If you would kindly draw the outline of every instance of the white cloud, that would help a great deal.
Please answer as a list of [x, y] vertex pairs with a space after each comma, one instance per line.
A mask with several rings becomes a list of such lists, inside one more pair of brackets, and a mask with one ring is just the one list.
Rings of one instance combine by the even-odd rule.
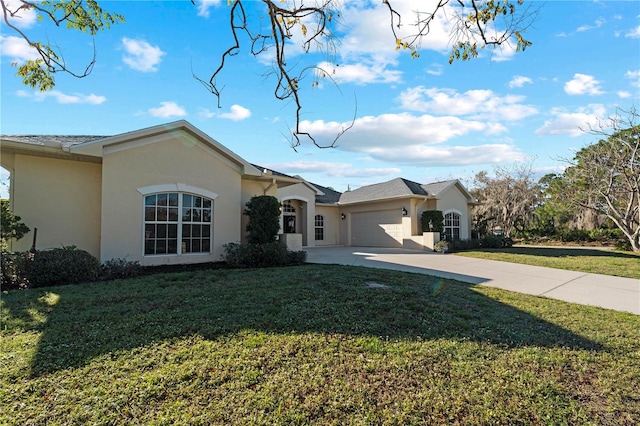
[[567, 135], [572, 137], [576, 137], [584, 134], [586, 129], [590, 126], [596, 126], [598, 122], [607, 116], [606, 108], [600, 104], [592, 104], [588, 106], [581, 108], [574, 112], [568, 112], [561, 108], [556, 108], [552, 109], [551, 114], [555, 116], [552, 120], [545, 121], [542, 127], [538, 128], [535, 132], [536, 135], [544, 136], [555, 135]]
[[628, 71], [624, 74], [626, 78], [631, 80], [631, 82], [632, 86], [640, 88], [640, 70], [636, 70], [638, 71]]
[[219, 6], [220, 5], [222, 1], [220, 0], [198, 0], [197, 2], [198, 16], [202, 16], [203, 17], [208, 18], [210, 14], [209, 11], [210, 8]]
[[630, 38], [640, 38], [640, 25], [625, 33], [625, 37]]
[[360, 85], [376, 83], [395, 83], [402, 81], [402, 71], [392, 70], [387, 68], [388, 64], [380, 63], [369, 64], [362, 62], [357, 64], [336, 66], [327, 62], [322, 62], [318, 66], [321, 70], [317, 70], [317, 74], [322, 78], [325, 74], [337, 83], [354, 83]]
[[57, 90], [53, 90], [45, 92], [41, 92], [37, 91], [32, 93], [25, 90], [18, 90], [16, 94], [21, 97], [32, 97], [37, 101], [43, 101], [48, 98], [52, 98], [61, 104], [82, 104], [99, 105], [105, 102], [107, 99], [106, 97], [93, 94], [86, 95], [78, 93], [70, 94], [72, 95], [66, 94]]
[[499, 96], [490, 90], [470, 90], [463, 93], [459, 93], [453, 89], [427, 88], [423, 86], [419, 86], [405, 90], [401, 93], [398, 99], [404, 109], [412, 111], [431, 112], [447, 115], [462, 116], [469, 116], [474, 119], [495, 120], [506, 120], [510, 121], [518, 120], [538, 113], [535, 107], [523, 104], [525, 97], [512, 95]]
[[595, 95], [599, 95], [604, 93], [600, 87], [600, 82], [590, 75], [577, 73], [573, 75], [573, 79], [565, 83], [564, 88], [565, 92], [570, 95], [582, 95], [587, 94], [592, 96]]
[[532, 79], [528, 77], [524, 76], [521, 76], [517, 75], [519, 76], [514, 76], [507, 86], [510, 88], [518, 88], [522, 87], [526, 84], [530, 84], [533, 83]]
[[293, 175], [295, 174], [314, 173], [321, 173], [327, 176], [336, 177], [374, 177], [388, 175], [397, 175], [401, 173], [401, 169], [396, 167], [384, 168], [369, 168], [359, 169], [355, 168], [353, 164], [349, 163], [343, 163], [316, 161], [303, 161], [298, 161], [282, 163], [275, 163], [266, 165], [269, 169], [278, 171]]
[[23, 38], [14, 36], [0, 36], [0, 51], [3, 56], [7, 56], [13, 61], [21, 64], [30, 60], [35, 60], [40, 57], [37, 53], [36, 49], [32, 48]]
[[[524, 157], [517, 148], [509, 144], [492, 144], [484, 143], [480, 146], [448, 146], [443, 144], [453, 138], [478, 133], [485, 136], [503, 132], [507, 130], [500, 124], [483, 121], [467, 120], [451, 116], [437, 117], [429, 115], [414, 115], [407, 113], [363, 117], [356, 120], [353, 127], [337, 141], [337, 148], [346, 151], [363, 153], [375, 160], [418, 165], [456, 165], [489, 163], [505, 161], [513, 161]], [[321, 145], [326, 141], [331, 142], [338, 132], [350, 124], [318, 120], [313, 122], [303, 121], [300, 128], [311, 133]]]
[[166, 118], [177, 117], [183, 117], [187, 115], [187, 113], [185, 109], [174, 102], [166, 101], [160, 103], [161, 106], [157, 108], [150, 108], [148, 111], [149, 114], [156, 117]]
[[618, 91], [617, 93], [619, 97], [624, 99], [632, 96], [631, 93], [630, 93], [626, 91]]
[[236, 104], [231, 106], [229, 112], [220, 114], [218, 116], [219, 118], [228, 119], [234, 121], [240, 121], [245, 119], [251, 116], [251, 111], [248, 109]]
[[606, 21], [602, 18], [600, 18], [595, 21], [593, 25], [583, 25], [576, 29], [577, 32], [583, 32], [602, 27]]
[[124, 48], [127, 54], [122, 57], [123, 62], [133, 69], [142, 72], [153, 72], [157, 71], [157, 67], [165, 53], [159, 47], [150, 45], [149, 43], [143, 40], [136, 40], [123, 37], [121, 41]]
[[4, 0], [4, 5], [9, 13], [8, 14], [8, 19], [11, 24], [17, 27], [22, 28], [29, 28], [33, 26], [37, 21], [37, 15], [35, 10], [22, 8], [23, 4], [24, 5], [22, 1], [14, 0]]

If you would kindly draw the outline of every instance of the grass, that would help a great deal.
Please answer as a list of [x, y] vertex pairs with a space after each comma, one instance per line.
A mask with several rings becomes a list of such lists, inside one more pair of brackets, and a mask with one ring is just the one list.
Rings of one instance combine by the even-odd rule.
[[0, 379], [0, 424], [460, 424], [639, 424], [640, 410], [640, 316], [567, 303], [416, 274], [346, 266], [306, 265], [280, 269], [195, 271], [141, 277], [134, 279], [3, 293], [1, 302]]
[[640, 279], [640, 253], [580, 248], [558, 247], [517, 246], [503, 249], [486, 249], [460, 252], [456, 254], [461, 256], [547, 267], [583, 272]]

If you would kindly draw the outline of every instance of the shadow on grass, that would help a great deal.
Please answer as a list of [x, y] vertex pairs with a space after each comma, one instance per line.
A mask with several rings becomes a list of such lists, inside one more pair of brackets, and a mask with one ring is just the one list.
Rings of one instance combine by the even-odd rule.
[[552, 257], [612, 257], [640, 259], [638, 256], [631, 254], [618, 251], [609, 250], [593, 249], [578, 247], [528, 247], [517, 246], [504, 249], [482, 249], [479, 251], [496, 252], [500, 252], [533, 256]]
[[[592, 350], [604, 350], [599, 344], [531, 314], [486, 296], [474, 290], [473, 285], [430, 276], [359, 267], [328, 265], [306, 265], [301, 267], [255, 270], [221, 270], [164, 274], [129, 280], [28, 290], [7, 294], [2, 301], [5, 332], [32, 330], [42, 333], [32, 364], [33, 375], [84, 365], [96, 357], [129, 350], [163, 340], [198, 334], [213, 341], [243, 330], [254, 330], [270, 333], [325, 333], [413, 340], [448, 339], [469, 340], [513, 347], [529, 346], [578, 348]], [[560, 302], [546, 301], [570, 310]]]

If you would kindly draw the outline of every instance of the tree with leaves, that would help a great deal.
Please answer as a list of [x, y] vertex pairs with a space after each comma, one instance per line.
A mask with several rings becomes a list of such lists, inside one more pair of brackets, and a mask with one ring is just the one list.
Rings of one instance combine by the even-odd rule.
[[[337, 140], [349, 127], [342, 128], [331, 144], [321, 144], [300, 126], [302, 109], [301, 86], [306, 78], [311, 78], [311, 86], [318, 85], [319, 79], [330, 78], [331, 71], [303, 61], [289, 61], [288, 54], [292, 49], [294, 41], [301, 44], [304, 53], [319, 52], [326, 54], [328, 63], [333, 63], [339, 49], [338, 42], [343, 10], [341, 0], [228, 0], [229, 28], [234, 40], [221, 55], [218, 68], [208, 77], [193, 75], [220, 101], [221, 92], [218, 80], [222, 80], [225, 63], [245, 47], [256, 57], [266, 54], [273, 56], [273, 73], [277, 79], [273, 93], [275, 98], [295, 105], [295, 122], [291, 131], [291, 145], [295, 149], [305, 137], [319, 147], [334, 146]], [[429, 35], [432, 25], [440, 19], [445, 19], [450, 23], [451, 50], [448, 61], [467, 60], [477, 57], [482, 49], [511, 45], [517, 51], [525, 50], [531, 43], [522, 35], [536, 17], [536, 11], [523, 0], [435, 0], [417, 3], [412, 12], [401, 12], [404, 0], [379, 0], [388, 17], [390, 42], [399, 50], [406, 50], [415, 59], [423, 39]], [[97, 0], [0, 0], [4, 23], [21, 37], [37, 52], [38, 58], [19, 66], [18, 74], [26, 85], [43, 91], [50, 90], [55, 86], [54, 74], [65, 72], [80, 78], [90, 74], [95, 62], [95, 55], [83, 71], [74, 71], [67, 67], [62, 50], [54, 49], [50, 43], [33, 39], [15, 23], [24, 13], [35, 13], [38, 19], [56, 27], [62, 26], [94, 35], [114, 24], [124, 22], [123, 16], [105, 11]], [[190, 0], [195, 5], [200, 1]]]
[[13, 239], [18, 240], [30, 231], [30, 229], [27, 225], [23, 223], [21, 217], [14, 214], [11, 209], [9, 204], [9, 200], [0, 200], [0, 249], [5, 250], [8, 246], [8, 242]]
[[567, 160], [569, 166], [563, 174], [563, 188], [566, 199], [574, 205], [589, 209], [610, 219], [623, 233], [631, 245], [633, 251], [640, 252], [640, 114], [634, 107], [628, 111], [620, 110], [618, 114], [589, 131], [603, 139], [578, 151], [572, 160]]

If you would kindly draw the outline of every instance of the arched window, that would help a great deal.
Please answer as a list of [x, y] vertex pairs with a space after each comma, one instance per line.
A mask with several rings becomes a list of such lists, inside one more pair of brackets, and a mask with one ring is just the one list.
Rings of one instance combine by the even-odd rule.
[[156, 255], [198, 253], [211, 253], [213, 228], [213, 200], [202, 196], [187, 193], [173, 192], [167, 192], [147, 195], [144, 198], [144, 255]]
[[460, 239], [460, 215], [454, 212], [450, 212], [445, 214], [444, 219], [444, 224], [445, 238], [447, 241], [451, 241]]
[[315, 239], [316, 241], [320, 241], [324, 240], [324, 216], [322, 215], [316, 215], [315, 218]]

